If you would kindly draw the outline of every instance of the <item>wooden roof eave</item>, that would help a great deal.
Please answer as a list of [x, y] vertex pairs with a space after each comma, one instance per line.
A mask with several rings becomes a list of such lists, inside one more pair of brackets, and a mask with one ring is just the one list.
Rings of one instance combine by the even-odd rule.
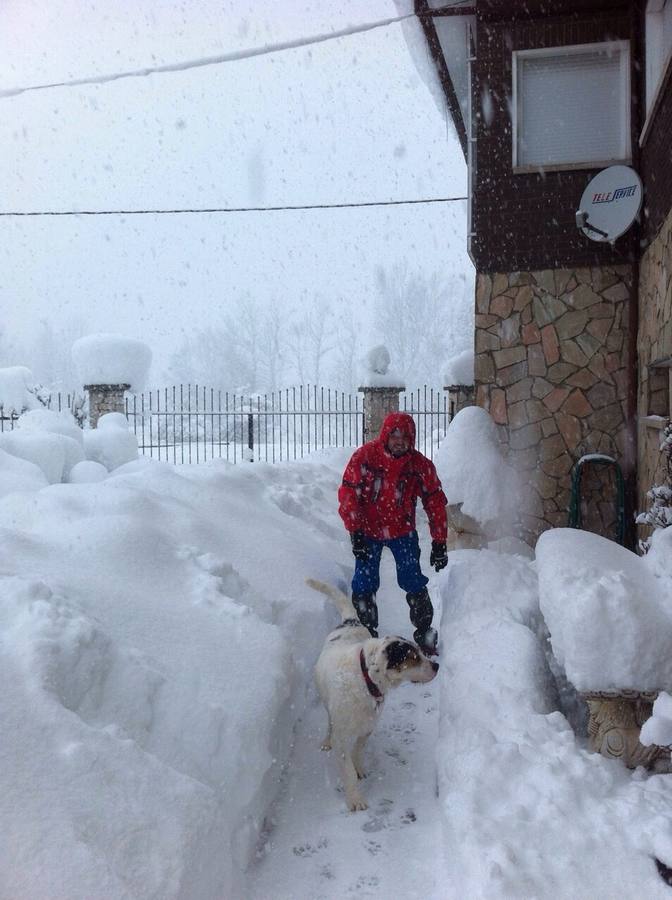
[[468, 142], [466, 126], [461, 109], [434, 23], [434, 17], [450, 14], [459, 14], [472, 13], [474, 8], [458, 7], [449, 7], [442, 9], [431, 9], [428, 5], [428, 0], [415, 0], [415, 10], [422, 27], [433, 59], [436, 66], [440, 81], [465, 159], [468, 159]]

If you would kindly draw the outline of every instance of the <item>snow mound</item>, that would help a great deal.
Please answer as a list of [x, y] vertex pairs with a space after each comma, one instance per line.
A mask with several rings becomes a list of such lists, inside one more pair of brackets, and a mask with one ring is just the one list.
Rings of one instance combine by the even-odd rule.
[[643, 724], [640, 734], [640, 743], [645, 746], [653, 745], [662, 746], [672, 745], [672, 696], [664, 691], [659, 694], [654, 703], [651, 717]]
[[536, 544], [536, 557], [539, 576], [540, 606], [548, 627], [554, 655], [577, 691], [655, 690], [672, 687], [672, 657], [669, 651], [669, 636], [672, 632], [672, 609], [669, 602], [669, 583], [657, 578], [648, 557], [641, 558], [617, 544], [592, 533], [565, 528], [546, 531]]
[[16, 428], [23, 432], [37, 432], [57, 434], [61, 434], [73, 439], [83, 447], [83, 432], [72, 415], [69, 411], [54, 411], [41, 407], [31, 411], [25, 412], [16, 423]]
[[514, 521], [518, 503], [519, 478], [517, 474], [505, 461], [498, 441], [496, 427], [487, 412], [480, 407], [470, 406], [459, 411], [450, 424], [444, 440], [436, 452], [434, 461], [450, 506], [461, 504], [461, 511], [475, 520], [485, 529], [498, 533], [506, 531]]
[[138, 444], [135, 435], [130, 432], [126, 418], [121, 413], [109, 413], [99, 418], [98, 427], [84, 432], [84, 445], [87, 459], [102, 464], [109, 472], [138, 458]]
[[0, 449], [14, 456], [32, 463], [40, 469], [51, 484], [59, 483], [65, 480], [73, 466], [84, 459], [84, 452], [81, 446], [75, 439], [62, 434], [37, 431], [22, 431], [18, 429], [0, 435]]
[[474, 385], [474, 354], [473, 350], [465, 350], [448, 360], [445, 367], [444, 378], [444, 386], [463, 385]]
[[71, 470], [69, 476], [69, 482], [74, 484], [93, 483], [102, 481], [107, 477], [108, 473], [107, 469], [100, 463], [90, 460], [85, 460], [76, 464]]
[[152, 355], [149, 347], [141, 341], [114, 334], [101, 333], [86, 336], [76, 341], [72, 348], [72, 357], [82, 384], [86, 385], [107, 384], [129, 384], [132, 392], [142, 391], [151, 363]]
[[17, 491], [36, 491], [45, 486], [49, 483], [41, 467], [30, 461], [17, 456], [8, 452], [4, 449], [0, 449], [0, 498]]

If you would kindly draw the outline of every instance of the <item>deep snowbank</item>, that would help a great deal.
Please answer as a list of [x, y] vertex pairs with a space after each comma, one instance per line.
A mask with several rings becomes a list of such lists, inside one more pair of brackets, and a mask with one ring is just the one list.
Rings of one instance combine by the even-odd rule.
[[[311, 494], [335, 492], [335, 470], [315, 462], [285, 466], [237, 468], [221, 464], [189, 470], [140, 460], [118, 468], [99, 484], [58, 484], [5, 496], [0, 514], [0, 601], [1, 667], [5, 691], [0, 786], [2, 896], [16, 899], [215, 898], [242, 896], [242, 871], [251, 855], [290, 746], [291, 729], [304, 704], [307, 675], [327, 626], [324, 603], [302, 583], [306, 574], [338, 580], [332, 527], [311, 510]], [[26, 491], [38, 484], [22, 481]]]
[[[619, 762], [588, 753], [560, 710], [546, 655], [548, 645], [543, 621], [539, 615], [536, 564], [521, 558], [485, 551], [463, 551], [451, 554], [451, 562], [442, 582], [443, 615], [441, 633], [444, 669], [441, 685], [440, 741], [436, 754], [446, 830], [446, 856], [451, 862], [451, 882], [468, 886], [463, 895], [473, 898], [554, 898], [558, 900], [591, 900], [616, 896], [665, 898], [669, 891], [656, 872], [653, 855], [672, 866], [672, 778], [630, 772]], [[578, 541], [590, 544], [593, 535], [575, 532]]]

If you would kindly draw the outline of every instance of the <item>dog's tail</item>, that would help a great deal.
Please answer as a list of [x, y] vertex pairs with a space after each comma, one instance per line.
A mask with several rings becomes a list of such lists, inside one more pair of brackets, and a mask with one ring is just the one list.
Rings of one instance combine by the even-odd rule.
[[352, 605], [350, 598], [341, 590], [323, 582], [308, 577], [306, 580], [307, 585], [330, 598], [336, 606], [343, 620], [354, 618], [356, 614]]

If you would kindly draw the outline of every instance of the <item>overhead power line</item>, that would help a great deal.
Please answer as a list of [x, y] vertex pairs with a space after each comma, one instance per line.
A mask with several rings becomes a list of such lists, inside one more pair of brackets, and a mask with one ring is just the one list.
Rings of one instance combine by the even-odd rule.
[[256, 207], [223, 207], [201, 208], [153, 209], [84, 210], [16, 211], [0, 211], [0, 216], [5, 217], [112, 216], [149, 215], [204, 214], [290, 211], [391, 206], [444, 203], [468, 200], [466, 196], [402, 200], [359, 202], [348, 203], [295, 205]]
[[17, 96], [29, 92], [45, 90], [52, 88], [104, 84], [127, 78], [142, 77], [154, 74], [177, 72], [238, 61], [326, 42], [351, 35], [362, 33], [394, 24], [414, 17], [414, 13], [342, 29], [327, 34], [295, 39], [261, 47], [242, 50], [181, 62], [165, 64], [103, 75], [80, 78], [67, 81], [41, 84], [0, 90], [0, 99]]

